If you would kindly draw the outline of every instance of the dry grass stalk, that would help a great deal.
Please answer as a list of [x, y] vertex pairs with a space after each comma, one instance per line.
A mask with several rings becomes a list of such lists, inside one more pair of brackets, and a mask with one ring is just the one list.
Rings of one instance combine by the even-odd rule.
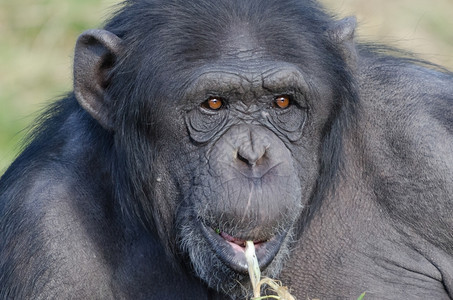
[[[295, 298], [291, 295], [286, 287], [282, 286], [281, 282], [265, 277], [262, 280], [260, 270], [255, 251], [254, 243], [251, 241], [247, 241], [245, 253], [248, 266], [248, 270], [251, 282], [253, 289], [253, 296], [252, 300], [270, 299], [289, 300], [295, 300]], [[269, 286], [270, 290], [277, 295], [269, 295], [261, 296], [261, 286], [265, 284]]]

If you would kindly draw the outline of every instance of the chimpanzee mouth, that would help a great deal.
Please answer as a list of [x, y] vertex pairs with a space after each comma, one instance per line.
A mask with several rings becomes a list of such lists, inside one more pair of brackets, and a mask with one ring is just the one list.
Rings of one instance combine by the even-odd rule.
[[[220, 260], [236, 272], [246, 274], [248, 273], [248, 267], [245, 255], [245, 246], [246, 240], [242, 239], [236, 238], [224, 232], [222, 232], [204, 224], [200, 224], [204, 234], [212, 248]], [[264, 270], [272, 261], [277, 254], [281, 246], [286, 234], [279, 234], [281, 235], [276, 235], [267, 240], [253, 240], [255, 247], [255, 251], [261, 271]]]

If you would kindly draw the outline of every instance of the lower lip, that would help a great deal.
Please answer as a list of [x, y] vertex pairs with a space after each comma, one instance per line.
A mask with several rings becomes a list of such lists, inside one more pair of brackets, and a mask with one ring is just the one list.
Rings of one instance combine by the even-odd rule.
[[[218, 234], [212, 229], [202, 224], [201, 225], [202, 231], [218, 258], [235, 271], [239, 273], [248, 274], [248, 268], [245, 256], [245, 248], [237, 244], [238, 240], [228, 235], [224, 234], [230, 241]], [[275, 236], [267, 242], [259, 242], [255, 244], [255, 250], [261, 270], [265, 269], [270, 263], [278, 252], [280, 248], [281, 243], [285, 237], [285, 235]]]

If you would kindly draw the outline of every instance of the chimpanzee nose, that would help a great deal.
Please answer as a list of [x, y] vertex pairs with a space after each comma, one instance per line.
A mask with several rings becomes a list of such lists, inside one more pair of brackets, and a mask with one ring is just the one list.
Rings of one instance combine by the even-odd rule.
[[237, 159], [247, 164], [252, 167], [259, 163], [266, 155], [266, 151], [270, 145], [268, 141], [267, 135], [258, 134], [251, 128], [247, 128], [245, 133], [244, 131], [242, 137], [239, 141], [239, 144], [237, 150]]
[[237, 153], [237, 159], [238, 159], [251, 166], [255, 166], [258, 161], [264, 156], [265, 152], [265, 147], [261, 146], [257, 147], [253, 147], [251, 143], [248, 143], [250, 144], [240, 146]]

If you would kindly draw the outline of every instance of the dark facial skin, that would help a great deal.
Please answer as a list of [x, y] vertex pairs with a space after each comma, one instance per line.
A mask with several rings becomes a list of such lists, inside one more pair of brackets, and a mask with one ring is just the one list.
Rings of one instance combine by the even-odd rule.
[[[181, 239], [201, 277], [213, 287], [221, 284], [224, 290], [239, 289], [238, 284], [246, 285], [248, 281], [247, 268], [244, 252], [244, 242], [248, 240], [255, 241], [257, 255], [262, 269], [270, 276], [278, 274], [290, 243], [295, 222], [300, 215], [303, 205], [300, 201], [302, 182], [306, 180], [306, 174], [299, 174], [300, 165], [293, 155], [292, 150], [300, 139], [307, 116], [308, 106], [303, 92], [306, 88], [301, 73], [295, 68], [284, 64], [280, 67], [261, 64], [259, 68], [253, 68], [256, 58], [243, 61], [239, 64], [250, 72], [230, 72], [224, 67], [207, 67], [190, 87], [189, 99], [205, 100], [188, 107], [186, 122], [190, 137], [197, 145], [200, 160], [194, 174], [197, 181], [187, 202], [190, 212], [181, 212], [181, 223], [186, 225], [181, 233]], [[210, 276], [212, 272], [224, 275], [221, 282]], [[199, 255], [207, 249], [209, 254]]]

